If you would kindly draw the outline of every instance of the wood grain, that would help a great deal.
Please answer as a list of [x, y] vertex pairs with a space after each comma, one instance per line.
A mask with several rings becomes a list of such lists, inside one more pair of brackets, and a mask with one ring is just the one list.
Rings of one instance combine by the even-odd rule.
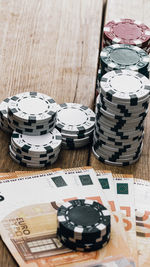
[[[142, 21], [148, 26], [150, 27], [150, 1], [144, 0], [128, 0], [124, 1], [120, 0], [108, 0], [107, 2], [106, 17], [105, 15], [106, 22], [118, 18], [129, 18], [136, 19]], [[116, 173], [129, 173], [133, 174], [134, 177], [150, 180], [150, 126], [150, 112], [149, 112], [146, 119], [145, 124], [145, 130], [144, 145], [142, 154], [139, 161], [137, 163], [127, 167], [115, 167], [100, 163], [94, 156], [91, 152], [90, 160], [89, 164], [93, 166], [94, 168], [99, 169], [104, 169], [102, 170], [108, 169]]]
[[[57, 103], [70, 102], [77, 102], [92, 107], [94, 99], [100, 36], [102, 12], [102, 1], [92, 0], [32, 0], [0, 0], [0, 96], [0, 100], [20, 92], [27, 91], [36, 91], [45, 93], [53, 97]], [[58, 161], [52, 167], [59, 167], [66, 168], [87, 165], [89, 154], [89, 147], [73, 151], [61, 151]], [[20, 166], [11, 160], [8, 154], [8, 146], [10, 142], [10, 136], [0, 131], [0, 172], [4, 172], [22, 170], [28, 170]], [[0, 267], [6, 267], [8, 266], [12, 267], [17, 266], [10, 254], [0, 240]]]
[[[102, 11], [102, 1], [93, 0], [79, 0], [75, 1], [71, 0], [55, 0], [51, 1], [47, 0], [17, 0], [18, 1], [0, 1], [0, 78], [0, 101], [7, 97], [23, 91], [36, 91], [45, 93], [53, 97], [57, 103], [70, 102], [77, 102], [92, 107], [93, 105], [99, 47]], [[75, 151], [62, 151], [58, 160], [54, 167], [71, 167], [87, 165], [89, 147]], [[1, 148], [0, 161], [0, 171], [3, 171], [26, 170], [11, 160], [8, 154], [8, 145], [10, 141], [10, 136], [0, 131]]]

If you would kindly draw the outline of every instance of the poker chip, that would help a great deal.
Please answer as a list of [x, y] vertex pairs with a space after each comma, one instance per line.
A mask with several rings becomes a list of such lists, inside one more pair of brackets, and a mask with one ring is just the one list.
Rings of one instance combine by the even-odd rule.
[[98, 129], [95, 129], [94, 134], [94, 142], [100, 141], [105, 143], [106, 144], [110, 145], [108, 146], [118, 147], [122, 148], [122, 146], [126, 146], [129, 147], [139, 144], [140, 141], [144, 138], [144, 134], [142, 132], [142, 135], [135, 139], [133, 138], [125, 140], [118, 140], [112, 136], [110, 137], [108, 133], [108, 136], [104, 135], [101, 133], [99, 134], [97, 130]]
[[142, 49], [136, 46], [129, 45], [125, 44], [116, 44], [114, 45], [108, 46], [103, 49], [100, 54], [101, 64], [103, 64], [103, 66], [107, 67], [111, 70], [118, 69], [125, 69], [137, 71], [142, 73], [148, 68], [149, 64], [149, 57], [147, 53]]
[[135, 101], [149, 99], [150, 85], [150, 83], [148, 79], [144, 76], [143, 75], [130, 70], [119, 70], [115, 71], [112, 71], [108, 73], [107, 73], [102, 77], [100, 85], [101, 87], [101, 94], [109, 100], [109, 101], [117, 103], [123, 102], [124, 103], [131, 103]]
[[14, 121], [11, 121], [9, 118], [8, 120], [8, 124], [10, 128], [11, 129], [19, 133], [32, 136], [41, 135], [45, 134], [53, 130], [55, 126], [56, 122], [56, 119], [53, 123], [46, 125], [48, 126], [40, 125], [36, 125], [34, 128], [29, 126], [25, 126], [15, 125]]
[[32, 136], [20, 134], [16, 132], [13, 132], [11, 139], [11, 143], [12, 141], [18, 148], [27, 153], [32, 155], [50, 153], [56, 151], [61, 145], [62, 139], [61, 134], [55, 127], [52, 131], [44, 135], [40, 136]]
[[[142, 141], [137, 148], [137, 146], [136, 145], [135, 147], [131, 147], [133, 146], [128, 147], [127, 145], [121, 147], [121, 148], [109, 146], [108, 147], [107, 143], [101, 140], [100, 140], [96, 142], [95, 141], [93, 146], [95, 150], [101, 152], [99, 153], [103, 152], [103, 153], [108, 155], [110, 158], [110, 153], [114, 154], [117, 153], [119, 154], [117, 155], [127, 155], [125, 154], [129, 155], [127, 156], [137, 154], [140, 150], [141, 152], [142, 145]], [[136, 147], [136, 150], [135, 149], [135, 148]]]
[[54, 158], [50, 160], [47, 161], [35, 162], [34, 163], [30, 162], [29, 163], [25, 162], [21, 159], [21, 160], [19, 159], [10, 152], [10, 154], [9, 152], [10, 156], [15, 162], [24, 167], [35, 168], [41, 168], [46, 167], [53, 164], [57, 160], [58, 156], [58, 155]]
[[65, 237], [62, 235], [58, 237], [60, 238], [59, 239], [62, 244], [67, 247], [71, 249], [72, 250], [84, 252], [89, 252], [98, 250], [104, 248], [106, 246], [110, 239], [110, 235], [108, 235], [104, 238], [102, 238], [102, 241], [92, 244], [94, 243], [87, 243], [83, 244], [81, 241], [81, 243], [77, 242], [73, 242], [69, 240]]
[[132, 158], [134, 159], [128, 161], [124, 161], [122, 160], [121, 162], [117, 162], [116, 159], [115, 155], [114, 158], [110, 158], [109, 156], [109, 159], [106, 159], [104, 154], [104, 156], [99, 155], [94, 149], [92, 146], [92, 150], [94, 155], [97, 159], [103, 163], [110, 165], [119, 166], [117, 167], [122, 166], [127, 166], [135, 163], [139, 160], [141, 153], [136, 159]]
[[111, 44], [109, 45], [116, 44], [125, 44], [134, 45], [138, 47], [145, 48], [146, 50], [149, 48], [150, 34], [150, 28], [141, 22], [136, 20], [130, 19], [117, 19], [110, 21], [105, 25], [104, 30], [104, 36], [105, 44]]
[[149, 78], [149, 74], [148, 70], [149, 64], [149, 55], [142, 49], [136, 46], [124, 44], [116, 44], [105, 47], [100, 54], [101, 72], [101, 76], [102, 76], [106, 73], [113, 70], [117, 70], [121, 69], [130, 70], [136, 71], [144, 75], [148, 78]]
[[27, 167], [36, 168], [40, 168], [45, 167], [54, 163], [57, 159], [60, 152], [62, 139], [60, 133], [55, 127], [52, 131], [46, 134], [41, 136], [37, 135], [38, 136], [32, 136], [20, 134], [14, 131], [11, 137], [11, 144], [9, 147], [9, 153], [12, 159], [16, 162], [23, 166]]
[[41, 163], [41, 162], [50, 160], [54, 158], [59, 154], [60, 150], [59, 148], [56, 152], [48, 153], [50, 154], [37, 155], [33, 155], [33, 156], [26, 153], [21, 152], [20, 154], [18, 150], [17, 150], [13, 144], [12, 143], [9, 147], [9, 150], [11, 154], [15, 157], [17, 158], [15, 159], [21, 160], [28, 163], [33, 163], [37, 162]]
[[75, 103], [63, 103], [65, 104], [61, 104], [59, 110], [58, 108], [57, 122], [56, 127], [62, 132], [75, 133], [77, 134], [86, 132], [91, 130], [92, 128], [93, 130], [95, 119], [95, 113], [89, 108], [85, 106]]
[[138, 110], [143, 111], [144, 108], [144, 111], [147, 107], [148, 108], [149, 101], [149, 97], [145, 97], [147, 98], [141, 100], [137, 99], [133, 101], [132, 101], [129, 103], [125, 102], [117, 103], [111, 101], [113, 100], [109, 99], [108, 99], [101, 94], [100, 95], [100, 99], [102, 103], [103, 103], [112, 109], [115, 109], [116, 112], [116, 109], [121, 112], [123, 112], [123, 113], [127, 111], [132, 112], [136, 112], [137, 110], [137, 103], [139, 108]]
[[65, 149], [70, 149], [79, 148], [88, 145], [91, 141], [94, 128], [95, 118], [95, 113], [89, 108], [80, 104], [74, 103], [65, 103], [60, 105], [57, 113], [57, 117], [56, 128], [61, 132], [62, 136], [62, 147]]
[[88, 132], [83, 133], [75, 134], [62, 133], [64, 139], [65, 138], [69, 138], [78, 140], [88, 137], [92, 136], [93, 132], [93, 129]]
[[74, 250], [85, 251], [93, 251], [102, 248], [106, 244], [107, 244], [110, 238], [111, 223], [110, 218], [110, 214], [108, 210], [102, 205], [97, 202], [92, 200], [80, 199], [75, 199], [77, 200], [72, 200], [68, 202], [63, 203], [63, 205], [58, 209], [57, 214], [57, 234], [61, 242], [66, 246]]
[[64, 135], [62, 138], [62, 147], [67, 149], [68, 147], [68, 149], [79, 148], [87, 145], [92, 142], [92, 136], [94, 135], [90, 135], [90, 136], [85, 137], [81, 139], [82, 138], [78, 139], [74, 139], [69, 137], [64, 138]]
[[52, 130], [55, 126], [56, 119], [57, 115], [57, 110], [58, 106], [52, 98], [44, 94], [43, 94], [36, 92], [23, 92], [25, 93], [18, 94], [9, 98], [9, 101], [5, 102], [5, 106], [4, 103], [5, 109], [5, 113], [2, 109], [2, 113], [8, 115], [6, 115], [8, 124], [11, 129], [19, 133], [23, 134], [36, 136], [37, 135], [42, 135], [47, 133]]
[[120, 70], [112, 71], [105, 74], [101, 79], [100, 85], [101, 87], [100, 93], [96, 99], [95, 112], [96, 112], [95, 127], [93, 137], [93, 143], [92, 150], [96, 158], [103, 163], [118, 166], [126, 166], [135, 163], [139, 159], [143, 149], [144, 127], [145, 118], [148, 112], [150, 83], [146, 77], [139, 73], [129, 70]]
[[11, 98], [8, 104], [8, 113], [12, 115], [16, 120], [21, 121], [35, 123], [40, 122], [47, 122], [57, 111], [57, 105], [53, 99], [47, 95], [35, 92], [26, 92], [17, 95]]
[[[101, 104], [102, 109], [109, 112], [110, 113], [114, 112], [115, 116], [115, 118], [119, 118], [119, 116], [128, 117], [134, 116], [137, 117], [135, 116], [141, 117], [145, 114], [147, 114], [148, 108], [148, 101], [147, 103], [144, 107], [140, 107], [140, 105], [137, 112], [137, 109], [133, 108], [118, 108], [114, 105], [111, 105], [111, 102], [107, 101], [107, 100], [108, 99], [103, 100], [103, 97], [102, 99], [100, 95], [100, 101], [97, 105], [95, 111], [96, 109], [96, 112]], [[107, 105], [106, 103], [107, 102]]]

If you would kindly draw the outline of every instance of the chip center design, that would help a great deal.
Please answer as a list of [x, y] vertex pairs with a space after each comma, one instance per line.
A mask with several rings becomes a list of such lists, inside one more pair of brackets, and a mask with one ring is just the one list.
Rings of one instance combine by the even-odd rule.
[[123, 48], [117, 48], [116, 50], [112, 50], [110, 54], [110, 58], [116, 63], [124, 65], [132, 65], [138, 63], [139, 59], [139, 57], [137, 53], [135, 53], [137, 52], [126, 48], [125, 49]]
[[87, 119], [86, 114], [80, 110], [71, 108], [66, 108], [68, 109], [63, 109], [62, 111], [58, 112], [58, 118], [62, 123], [72, 125], [77, 125], [84, 124]]
[[75, 206], [77, 207], [73, 207], [73, 209], [70, 209], [68, 213], [70, 220], [74, 222], [76, 225], [89, 226], [93, 225], [96, 223], [94, 222], [99, 222], [100, 218], [100, 215], [98, 211], [89, 206]]
[[48, 106], [46, 102], [44, 100], [37, 98], [24, 98], [22, 99], [16, 104], [18, 104], [18, 108], [23, 112], [30, 114], [38, 114], [43, 113], [47, 110]]
[[138, 39], [141, 35], [141, 29], [136, 25], [129, 23], [125, 22], [127, 23], [119, 23], [113, 27], [115, 35], [119, 37], [120, 38], [125, 39], [125, 35], [126, 37], [126, 39], [132, 39], [130, 40]]
[[132, 92], [135, 92], [139, 90], [140, 90], [141, 86], [140, 80], [139, 80], [133, 76], [124, 74], [125, 75], [117, 75], [111, 78], [111, 81], [110, 81], [112, 88], [114, 88], [116, 91], [125, 93], [130, 92], [128, 93]]

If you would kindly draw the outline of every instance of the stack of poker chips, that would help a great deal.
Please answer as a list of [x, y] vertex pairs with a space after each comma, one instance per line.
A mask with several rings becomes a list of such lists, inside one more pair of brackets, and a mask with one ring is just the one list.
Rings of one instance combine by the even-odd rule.
[[108, 46], [114, 44], [125, 44], [134, 45], [143, 49], [148, 53], [149, 53], [150, 49], [150, 28], [143, 23], [139, 21], [131, 19], [117, 19], [110, 21], [105, 25], [104, 30], [104, 39], [103, 46]]
[[109, 211], [102, 205], [95, 201], [82, 199], [77, 199], [65, 203], [58, 209], [57, 216], [57, 224], [58, 222], [57, 231], [58, 238], [59, 238], [63, 245], [73, 250], [81, 251], [85, 252], [94, 251], [104, 247], [108, 242], [110, 238], [110, 227], [111, 229], [110, 215]]
[[56, 128], [61, 132], [62, 136], [62, 146], [64, 149], [68, 149], [79, 148], [88, 145], [92, 140], [93, 133], [95, 121], [95, 114], [91, 109], [86, 106], [80, 104], [74, 103], [66, 103], [59, 105], [59, 106], [57, 114], [57, 119]]
[[149, 66], [149, 61], [150, 59], [148, 54], [142, 49], [136, 46], [125, 44], [116, 44], [108, 46], [104, 48], [103, 48], [100, 54], [100, 63], [101, 69], [98, 70], [97, 81], [97, 94], [98, 94], [100, 86], [100, 81], [102, 76], [106, 73], [110, 71], [122, 69], [131, 70], [136, 71], [144, 75], [148, 78], [149, 78], [149, 74], [148, 70]]
[[53, 163], [57, 160], [60, 151], [61, 141], [61, 135], [55, 127], [57, 116], [57, 112], [58, 106], [52, 98], [44, 94], [36, 92], [24, 92], [8, 98], [3, 101], [0, 105], [1, 123], [1, 127], [4, 131], [8, 131], [12, 133], [11, 141], [11, 145], [9, 147], [10, 156], [17, 162], [22, 165], [28, 167], [43, 167]]
[[143, 75], [134, 71], [128, 70], [117, 70], [106, 73], [102, 78], [100, 84], [100, 93], [97, 99], [96, 108], [96, 120], [93, 141], [93, 152], [97, 159], [105, 163], [113, 165], [122, 166], [132, 164], [138, 160], [142, 151], [144, 131], [144, 120], [148, 111], [150, 87], [150, 81]]
[[58, 106], [52, 98], [44, 94], [39, 93], [35, 92], [26, 92], [14, 96], [9, 99], [8, 106], [8, 123], [9, 125], [13, 130], [26, 135], [34, 135], [32, 136], [42, 135], [47, 133], [51, 131], [55, 126]]
[[61, 135], [59, 131], [55, 128], [50, 132], [41, 136], [37, 135], [38, 136], [33, 136], [25, 135], [18, 133], [14, 131], [11, 137], [11, 144], [9, 147], [10, 155], [13, 160], [23, 166], [28, 167], [37, 168], [44, 167], [50, 164], [52, 164], [57, 160], [61, 147]]

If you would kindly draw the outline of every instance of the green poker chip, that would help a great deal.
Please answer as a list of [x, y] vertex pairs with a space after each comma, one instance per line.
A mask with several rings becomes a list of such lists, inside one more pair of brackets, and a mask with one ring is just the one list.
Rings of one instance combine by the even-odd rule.
[[137, 71], [141, 73], [146, 72], [148, 68], [149, 62], [149, 57], [147, 53], [142, 49], [136, 46], [124, 44], [115, 44], [105, 47], [102, 51], [100, 55], [101, 63], [101, 64], [104, 68], [108, 68], [110, 70], [125, 69]]

